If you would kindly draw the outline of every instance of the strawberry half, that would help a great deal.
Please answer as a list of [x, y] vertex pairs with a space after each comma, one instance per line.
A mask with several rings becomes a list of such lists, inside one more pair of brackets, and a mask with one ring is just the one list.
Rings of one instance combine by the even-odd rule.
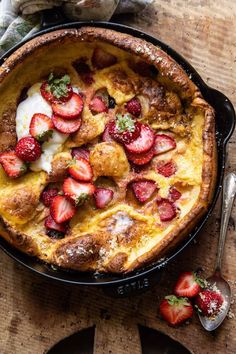
[[169, 162], [162, 161], [161, 160], [157, 166], [157, 172], [165, 177], [169, 177], [176, 173], [177, 170], [176, 165], [173, 161], [167, 161]]
[[108, 67], [115, 64], [117, 62], [117, 58], [112, 54], [104, 50], [99, 47], [97, 47], [96, 49], [95, 47], [92, 57], [92, 63], [94, 67], [98, 69], [102, 69], [106, 67]]
[[58, 189], [56, 188], [50, 188], [46, 187], [43, 191], [41, 195], [41, 199], [43, 203], [46, 207], [50, 207], [51, 204], [53, 199], [54, 199], [54, 197], [58, 195]]
[[126, 108], [128, 112], [136, 117], [140, 116], [141, 112], [141, 105], [140, 100], [136, 97], [133, 98], [129, 101], [126, 103]]
[[111, 201], [113, 197], [114, 193], [112, 190], [105, 188], [97, 188], [94, 193], [95, 203], [97, 208], [102, 209], [106, 207]]
[[69, 177], [64, 180], [63, 187], [63, 191], [65, 195], [69, 197], [74, 201], [76, 205], [79, 205], [85, 201], [90, 196], [95, 192], [95, 186], [91, 183], [82, 182], [78, 182], [73, 179]]
[[27, 168], [27, 166], [24, 161], [23, 161], [16, 155], [15, 151], [7, 151], [0, 154], [0, 162], [4, 170], [9, 177], [16, 178], [20, 176], [26, 172]]
[[73, 91], [72, 87], [70, 83], [70, 77], [67, 75], [65, 75], [60, 78], [55, 78], [52, 72], [49, 76], [48, 80], [42, 83], [40, 90], [41, 90], [41, 95], [42, 95], [44, 99], [51, 103], [64, 102], [68, 101], [71, 97], [73, 93]]
[[170, 221], [174, 218], [175, 218], [177, 214], [175, 205], [167, 199], [163, 198], [159, 199], [161, 200], [157, 200], [157, 206], [161, 222], [162, 221]]
[[158, 134], [155, 136], [154, 149], [154, 154], [157, 155], [167, 152], [176, 148], [176, 144], [175, 140], [171, 137], [165, 134]]
[[60, 224], [65, 222], [69, 220], [73, 217], [76, 212], [76, 209], [72, 201], [70, 201], [67, 197], [59, 195], [55, 197], [54, 198], [50, 207], [50, 213], [55, 222]]
[[56, 129], [60, 132], [66, 134], [68, 134], [76, 132], [80, 127], [82, 122], [81, 118], [71, 119], [70, 120], [66, 119], [63, 118], [57, 115], [53, 115], [52, 118], [53, 123]]
[[55, 222], [55, 221], [51, 216], [50, 214], [45, 220], [45, 224], [44, 222], [45, 227], [49, 229], [54, 230], [61, 232], [66, 233], [67, 227], [68, 226], [62, 223], [59, 224]]
[[31, 137], [24, 137], [20, 139], [17, 144], [15, 150], [17, 156], [24, 161], [28, 162], [32, 162], [35, 161], [40, 158], [41, 154], [41, 147], [39, 143], [35, 138]]
[[92, 168], [89, 162], [85, 159], [81, 157], [76, 157], [78, 158], [75, 158], [70, 161], [68, 170], [69, 174], [77, 180], [79, 180], [87, 182], [91, 181], [93, 177], [93, 173]]
[[71, 97], [67, 102], [63, 103], [53, 103], [52, 105], [52, 109], [55, 114], [60, 116], [64, 118], [65, 119], [72, 120], [79, 117], [83, 109], [83, 101], [82, 96], [76, 93], [73, 93]]
[[134, 182], [131, 183], [131, 186], [136, 197], [139, 201], [143, 203], [147, 201], [153, 194], [157, 188], [155, 181], [144, 179], [142, 180], [141, 180]]
[[215, 291], [213, 291], [208, 289], [200, 292], [197, 296], [195, 302], [195, 304], [199, 312], [205, 316], [209, 317], [216, 316], [219, 312], [223, 304], [224, 300], [221, 294]]
[[144, 153], [139, 154], [135, 153], [131, 153], [127, 152], [127, 156], [128, 160], [139, 166], [142, 165], [146, 164], [151, 161], [154, 155], [152, 147], [150, 150]]
[[33, 115], [33, 116], [30, 123], [29, 132], [31, 136], [40, 141], [44, 141], [51, 137], [52, 135], [54, 126], [52, 121], [51, 118], [44, 114], [38, 113], [37, 113]]
[[139, 137], [135, 140], [132, 142], [128, 144], [125, 144], [125, 146], [128, 152], [135, 153], [139, 154], [144, 153], [151, 149], [154, 143], [154, 133], [151, 128], [147, 125], [141, 124], [141, 128]]
[[183, 297], [178, 298], [174, 295], [170, 295], [165, 297], [165, 299], [161, 302], [160, 307], [160, 312], [163, 318], [170, 324], [174, 326], [179, 324], [183, 322], [192, 317], [193, 313], [193, 309], [192, 305], [188, 299]]
[[141, 129], [141, 124], [131, 117], [131, 115], [127, 114], [121, 115], [123, 114], [118, 114], [115, 119], [114, 121], [109, 122], [108, 127], [109, 129], [109, 133], [113, 139], [117, 141], [122, 144], [128, 144], [135, 140], [139, 137]]
[[181, 192], [178, 191], [175, 187], [171, 187], [169, 190], [169, 194], [168, 199], [173, 202], [174, 202], [179, 199], [180, 199], [182, 195]]
[[84, 148], [80, 147], [78, 148], [73, 148], [71, 152], [72, 157], [75, 158], [81, 157], [88, 161], [89, 160], [90, 152], [87, 148]]
[[89, 108], [93, 115], [100, 113], [109, 111], [108, 110], [108, 108], [106, 104], [102, 98], [103, 97], [98, 96], [94, 96], [92, 100], [91, 100], [89, 104]]
[[194, 297], [198, 294], [205, 285], [205, 284], [204, 280], [200, 278], [193, 272], [185, 272], [180, 275], [174, 288], [174, 291], [175, 295], [179, 296]]

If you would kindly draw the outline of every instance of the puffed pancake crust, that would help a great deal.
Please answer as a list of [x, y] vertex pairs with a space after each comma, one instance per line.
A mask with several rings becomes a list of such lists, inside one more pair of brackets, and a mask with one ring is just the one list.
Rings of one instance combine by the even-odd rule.
[[[207, 210], [214, 191], [216, 175], [216, 148], [214, 110], [203, 98], [199, 90], [180, 66], [169, 56], [159, 48], [141, 39], [111, 30], [91, 27], [77, 29], [58, 30], [35, 38], [24, 45], [8, 58], [0, 68], [0, 151], [2, 160], [5, 152], [14, 150], [19, 139], [29, 135], [29, 118], [36, 113], [45, 113], [51, 120], [57, 109], [42, 96], [42, 83], [48, 83], [48, 77], [69, 78], [71, 87], [82, 103], [82, 111], [71, 123], [80, 121], [80, 127], [70, 134], [62, 133], [54, 121], [53, 133], [59, 140], [41, 142], [42, 155], [38, 161], [26, 164], [27, 172], [14, 179], [0, 165], [0, 194], [1, 236], [16, 248], [49, 264], [68, 269], [99, 272], [124, 273], [135, 270], [163, 257], [187, 235]], [[72, 217], [61, 224], [55, 215], [63, 212], [53, 198], [50, 205], [42, 201], [42, 192], [52, 187], [70, 203]], [[70, 167], [76, 159], [76, 151], [81, 154], [81, 147], [90, 172], [90, 180], [84, 181], [70, 173]], [[77, 189], [70, 195], [64, 181], [71, 183], [88, 183], [90, 192], [80, 195]], [[110, 127], [113, 121], [115, 128], [125, 141], [119, 140]], [[59, 118], [59, 123], [68, 124], [71, 118]], [[51, 226], [44, 222], [50, 217]]]

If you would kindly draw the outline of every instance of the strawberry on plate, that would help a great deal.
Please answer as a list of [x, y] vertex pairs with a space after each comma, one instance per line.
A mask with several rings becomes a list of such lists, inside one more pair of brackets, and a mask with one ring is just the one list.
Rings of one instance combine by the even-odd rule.
[[88, 197], [92, 195], [95, 191], [95, 187], [92, 183], [82, 182], [78, 182], [73, 179], [74, 178], [69, 177], [64, 180], [63, 187], [63, 191], [65, 195], [69, 197], [74, 201], [76, 205], [79, 205], [89, 198]]
[[127, 114], [117, 114], [116, 118], [108, 124], [109, 132], [112, 138], [122, 144], [128, 144], [135, 140], [139, 137], [141, 128], [141, 123], [138, 122], [134, 119], [133, 119], [131, 115]]
[[71, 219], [74, 215], [76, 211], [76, 209], [73, 203], [70, 199], [65, 196], [60, 195], [56, 195], [58, 196], [54, 197], [50, 207], [50, 213], [55, 222], [60, 224], [65, 222]]
[[141, 113], [141, 105], [140, 100], [136, 97], [132, 98], [131, 100], [126, 103], [126, 108], [128, 112], [136, 117], [139, 117]]
[[195, 297], [201, 290], [205, 285], [205, 284], [204, 280], [198, 277], [196, 273], [192, 272], [185, 272], [180, 275], [174, 288], [174, 294], [178, 296]]
[[82, 96], [76, 93], [73, 93], [71, 97], [67, 102], [61, 103], [52, 103], [52, 109], [55, 114], [65, 119], [72, 120], [79, 117], [83, 109], [83, 101]]
[[54, 230], [64, 233], [66, 233], [67, 229], [67, 225], [62, 223], [59, 224], [55, 222], [55, 221], [51, 216], [50, 214], [45, 220], [45, 223], [44, 224], [47, 229]]
[[108, 67], [115, 64], [117, 61], [117, 59], [113, 54], [109, 53], [101, 48], [100, 47], [96, 47], [98, 48], [95, 48], [92, 56], [92, 63], [94, 67], [98, 69], [102, 69], [106, 67]]
[[89, 160], [90, 152], [87, 148], [83, 147], [79, 147], [77, 148], [72, 148], [71, 154], [73, 158], [81, 157], [87, 160], [87, 161]]
[[55, 128], [60, 132], [66, 134], [68, 134], [76, 132], [80, 127], [82, 122], [81, 118], [71, 119], [70, 120], [66, 119], [63, 118], [57, 115], [53, 115], [52, 118], [53, 123]]
[[114, 193], [112, 190], [105, 188], [96, 188], [95, 192], [94, 193], [95, 203], [97, 208], [102, 209], [106, 207], [111, 201], [113, 197]]
[[154, 155], [152, 147], [149, 151], [140, 154], [134, 153], [132, 153], [126, 152], [128, 160], [139, 166], [144, 165], [148, 163], [152, 160], [152, 159]]
[[176, 148], [176, 143], [174, 139], [172, 137], [165, 134], [156, 134], [155, 138], [154, 147], [154, 154], [157, 155], [167, 152]]
[[40, 90], [41, 90], [41, 95], [42, 95], [44, 99], [51, 103], [64, 102], [68, 101], [71, 97], [73, 93], [72, 87], [70, 83], [70, 77], [67, 75], [65, 75], [60, 78], [55, 78], [52, 72], [49, 76], [48, 80], [42, 83]]
[[192, 305], [189, 300], [185, 297], [181, 297], [179, 298], [173, 295], [170, 295], [165, 297], [165, 299], [161, 302], [160, 307], [160, 312], [162, 316], [169, 324], [174, 326], [179, 324], [183, 322], [192, 317], [193, 313], [193, 309]]
[[195, 300], [195, 304], [199, 312], [203, 315], [209, 317], [216, 316], [220, 311], [223, 304], [224, 300], [221, 294], [221, 293], [212, 290], [206, 289], [207, 290], [202, 290], [197, 296]]
[[106, 112], [108, 111], [108, 107], [101, 96], [94, 96], [90, 102], [89, 107], [90, 110], [94, 115], [99, 113]]
[[15, 151], [17, 156], [24, 161], [28, 162], [32, 162], [35, 161], [40, 158], [41, 154], [41, 147], [38, 141], [33, 137], [29, 137], [24, 137], [19, 140], [16, 146]]
[[137, 199], [142, 203], [146, 202], [153, 194], [157, 189], [157, 186], [155, 182], [151, 180], [146, 179], [142, 179], [131, 183], [131, 187]]
[[171, 188], [170, 186], [168, 199], [173, 202], [174, 202], [180, 199], [182, 195], [180, 191], [178, 191], [173, 185]]
[[16, 178], [22, 175], [26, 172], [27, 168], [27, 166], [24, 161], [23, 161], [16, 155], [15, 151], [5, 151], [0, 154], [0, 162], [4, 170], [9, 177]]
[[128, 152], [135, 153], [144, 153], [151, 149], [154, 143], [154, 133], [151, 128], [147, 125], [141, 124], [140, 128], [141, 128], [139, 136], [133, 141], [130, 143], [125, 144], [125, 146]]
[[53, 199], [54, 199], [54, 197], [58, 195], [58, 188], [54, 188], [46, 187], [43, 191], [41, 195], [41, 199], [43, 204], [47, 207], [50, 207], [51, 204]]
[[71, 160], [69, 164], [68, 171], [71, 176], [77, 180], [82, 181], [88, 182], [92, 180], [93, 176], [93, 173], [92, 168], [89, 162], [85, 159], [81, 157], [76, 157]]
[[29, 132], [31, 136], [40, 141], [44, 141], [51, 137], [52, 135], [54, 126], [52, 121], [51, 118], [44, 114], [38, 113], [37, 113], [33, 115], [33, 116], [30, 123]]
[[161, 200], [157, 200], [157, 206], [161, 222], [162, 221], [170, 221], [177, 216], [175, 204], [167, 199], [163, 198], [159, 199]]
[[160, 161], [157, 166], [157, 172], [165, 177], [169, 177], [175, 174], [177, 170], [176, 165], [173, 161]]

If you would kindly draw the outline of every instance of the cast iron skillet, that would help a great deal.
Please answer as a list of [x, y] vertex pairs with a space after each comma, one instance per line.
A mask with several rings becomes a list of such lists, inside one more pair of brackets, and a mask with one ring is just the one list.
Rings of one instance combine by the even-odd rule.
[[[156, 263], [132, 273], [118, 276], [110, 274], [96, 276], [90, 273], [84, 273], [60, 270], [56, 269], [22, 253], [9, 245], [4, 239], [0, 237], [0, 247], [10, 256], [15, 260], [29, 269], [48, 278], [60, 281], [66, 284], [89, 285], [103, 286], [104, 290], [114, 296], [125, 296], [143, 291], [159, 280], [160, 276], [160, 271], [184, 249], [198, 234], [210, 216], [214, 207], [222, 186], [222, 181], [225, 167], [226, 151], [226, 145], [233, 132], [235, 125], [235, 113], [232, 105], [225, 95], [218, 91], [206, 85], [194, 68], [180, 55], [167, 45], [155, 38], [149, 35], [132, 28], [118, 24], [103, 22], [75, 22], [55, 26], [42, 30], [32, 37], [30, 39], [45, 33], [60, 29], [73, 28], [79, 28], [83, 26], [90, 26], [107, 28], [130, 34], [136, 37], [142, 38], [160, 47], [178, 62], [191, 77], [194, 83], [198, 86], [204, 97], [214, 108], [216, 112], [216, 133], [218, 156], [218, 167], [217, 182], [213, 200], [207, 214], [200, 220], [198, 224], [183, 242], [168, 255], [164, 261]], [[8, 57], [17, 49], [22, 45], [22, 42], [8, 51], [0, 60], [0, 66], [3, 62], [4, 58]], [[46, 27], [44, 22], [43, 28]]]

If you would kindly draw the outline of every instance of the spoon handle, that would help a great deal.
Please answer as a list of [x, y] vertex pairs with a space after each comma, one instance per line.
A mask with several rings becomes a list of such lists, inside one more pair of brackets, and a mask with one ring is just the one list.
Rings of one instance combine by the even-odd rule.
[[223, 186], [222, 199], [221, 220], [220, 233], [218, 245], [217, 256], [215, 270], [219, 272], [220, 272], [221, 268], [222, 259], [223, 255], [226, 236], [227, 232], [228, 224], [232, 209], [234, 200], [236, 193], [236, 174], [232, 173], [229, 173], [224, 179]]

